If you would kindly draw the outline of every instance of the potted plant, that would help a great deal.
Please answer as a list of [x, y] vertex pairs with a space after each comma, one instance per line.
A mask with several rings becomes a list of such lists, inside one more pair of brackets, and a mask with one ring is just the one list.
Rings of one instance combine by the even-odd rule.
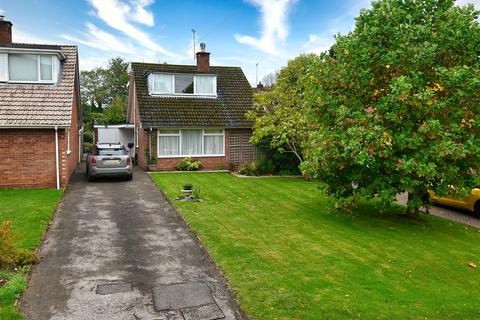
[[153, 156], [148, 158], [148, 171], [156, 171], [157, 169], [157, 165], [155, 157], [154, 158]]
[[190, 183], [185, 183], [182, 188], [181, 192], [185, 195], [185, 198], [183, 199], [191, 199], [191, 195], [194, 189], [192, 184]]

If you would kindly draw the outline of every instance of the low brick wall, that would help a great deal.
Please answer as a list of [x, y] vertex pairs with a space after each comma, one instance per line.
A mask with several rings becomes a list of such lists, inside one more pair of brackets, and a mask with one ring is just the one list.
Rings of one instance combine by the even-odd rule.
[[[199, 160], [202, 164], [202, 170], [229, 170], [229, 163], [226, 156], [222, 157], [192, 157], [193, 160]], [[157, 161], [157, 171], [172, 171], [176, 170], [175, 167], [183, 158], [159, 158]]]

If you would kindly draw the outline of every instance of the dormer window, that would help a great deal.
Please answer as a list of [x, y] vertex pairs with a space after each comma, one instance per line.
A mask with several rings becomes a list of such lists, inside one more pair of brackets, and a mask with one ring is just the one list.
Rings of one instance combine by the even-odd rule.
[[51, 84], [57, 81], [60, 66], [60, 62], [57, 56], [52, 54], [20, 53], [0, 53], [0, 81], [3, 81], [15, 83], [44, 83]]
[[175, 74], [153, 73], [148, 76], [149, 89], [149, 93], [153, 95], [164, 95], [207, 96], [216, 96], [216, 75], [201, 75]]
[[8, 59], [9, 81], [28, 82], [53, 82], [53, 56], [51, 55], [18, 54], [9, 54]]

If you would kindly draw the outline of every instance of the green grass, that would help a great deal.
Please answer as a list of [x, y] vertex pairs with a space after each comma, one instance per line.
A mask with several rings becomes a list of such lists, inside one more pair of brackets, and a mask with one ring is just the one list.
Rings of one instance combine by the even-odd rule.
[[[466, 265], [471, 262], [480, 265], [480, 230], [467, 227], [431, 216], [425, 216], [422, 221], [412, 221], [398, 215], [399, 209], [382, 213], [370, 202], [363, 203], [353, 216], [335, 213], [328, 208], [331, 200], [322, 195], [317, 183], [285, 178], [245, 179], [218, 173], [158, 173], [151, 176], [172, 201], [204, 243], [233, 286], [245, 311], [254, 319], [480, 319], [480, 268], [475, 269]], [[201, 189], [202, 203], [188, 203], [174, 200], [185, 182], [190, 182]]]
[[[21, 242], [19, 245], [24, 248], [30, 250], [34, 250], [39, 246], [42, 236], [46, 229], [52, 217], [55, 208], [62, 194], [62, 191], [47, 189], [35, 189], [31, 190], [13, 189], [0, 189], [0, 223], [7, 220], [13, 221], [12, 227], [13, 231], [19, 233]], [[27, 286], [27, 280], [28, 268], [21, 268], [15, 272], [4, 270], [0, 270], [0, 278], [8, 280], [5, 285], [0, 287], [0, 319], [5, 320], [21, 319], [22, 318], [15, 303]]]

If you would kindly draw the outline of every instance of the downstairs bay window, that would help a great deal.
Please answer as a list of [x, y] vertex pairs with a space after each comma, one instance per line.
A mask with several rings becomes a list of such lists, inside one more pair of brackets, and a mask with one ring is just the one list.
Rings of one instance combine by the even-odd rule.
[[181, 130], [158, 130], [158, 136], [157, 145], [158, 157], [177, 157], [200, 156], [224, 156], [224, 129], [206, 129], [202, 130], [196, 129], [183, 129]]

